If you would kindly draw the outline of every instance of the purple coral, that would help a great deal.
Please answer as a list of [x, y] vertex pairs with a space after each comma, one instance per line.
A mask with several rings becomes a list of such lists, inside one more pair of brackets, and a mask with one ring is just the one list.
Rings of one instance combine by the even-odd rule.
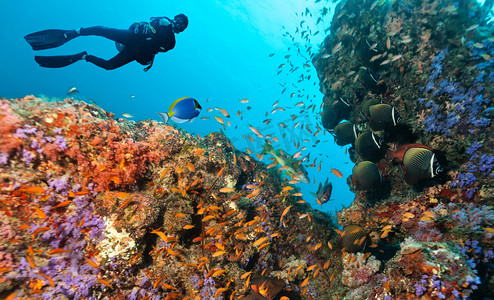
[[442, 63], [448, 50], [449, 49], [445, 49], [439, 51], [438, 55], [433, 58], [431, 68], [432, 72], [429, 78], [432, 81], [439, 77], [442, 73], [443, 72], [443, 68]]
[[6, 153], [0, 153], [0, 164], [3, 164], [4, 165], [8, 163], [8, 161], [9, 155]]
[[481, 144], [476, 141], [466, 150], [466, 153], [469, 155], [475, 154], [474, 153], [482, 147], [482, 144]]
[[29, 164], [34, 160], [35, 156], [34, 154], [29, 151], [25, 149], [22, 150], [22, 155], [24, 160], [26, 164]]
[[482, 174], [487, 176], [487, 175], [491, 174], [494, 164], [494, 156], [490, 156], [486, 154], [483, 154], [480, 158], [480, 163], [479, 161], [478, 168], [479, 170]]
[[28, 134], [34, 134], [37, 132], [37, 128], [34, 127], [27, 124], [22, 128], [18, 128], [13, 136], [16, 137], [24, 139], [28, 137]]
[[[93, 291], [103, 288], [97, 279], [100, 269], [87, 264], [86, 250], [91, 243], [93, 247], [100, 242], [103, 237], [102, 233], [106, 226], [104, 220], [94, 213], [93, 205], [88, 195], [79, 195], [74, 197], [73, 202], [77, 208], [71, 214], [67, 214], [64, 218], [58, 218], [52, 223], [31, 224], [29, 232], [33, 232], [36, 228], [47, 226], [58, 229], [45, 232], [41, 237], [41, 241], [55, 248], [62, 248], [69, 251], [49, 259], [47, 264], [39, 268], [47, 276], [51, 277], [55, 285], [52, 289], [45, 290], [42, 295], [43, 299], [54, 299], [62, 295], [74, 299], [96, 299], [91, 296]], [[45, 280], [37, 271], [32, 269], [26, 258], [22, 257], [14, 275], [17, 280], [31, 279], [36, 278], [40, 280]], [[68, 176], [49, 180], [49, 186], [53, 189], [52, 198], [58, 198], [57, 195], [67, 193], [70, 187], [68, 183]], [[89, 232], [88, 239], [84, 238], [84, 232]]]
[[453, 187], [456, 187], [458, 184], [460, 188], [462, 188], [474, 185], [477, 181], [477, 179], [475, 175], [471, 173], [459, 173], [457, 176], [456, 180], [451, 183], [452, 188]]
[[[207, 277], [207, 274], [204, 274], [204, 280], [198, 275], [197, 274], [193, 274], [189, 278], [195, 289], [199, 289], [200, 291], [201, 299], [224, 299], [221, 295], [217, 297], [214, 296], [217, 290], [215, 286], [215, 282], [212, 277]], [[202, 286], [201, 288], [200, 284], [201, 281], [203, 281]]]
[[65, 139], [61, 136], [59, 135], [57, 136], [56, 137], [55, 142], [61, 151], [68, 149]]
[[418, 283], [414, 283], [416, 284], [414, 285], [416, 290], [416, 296], [422, 296], [427, 290], [427, 288]]
[[62, 193], [62, 195], [64, 195], [68, 194], [69, 189], [68, 178], [69, 177], [65, 176], [60, 178], [50, 180], [48, 181], [49, 185], [50, 188], [56, 190], [54, 191], [58, 193]]
[[489, 206], [485, 205], [480, 207], [476, 207], [472, 202], [454, 213], [453, 212], [452, 219], [455, 223], [456, 227], [473, 232], [483, 232], [482, 228], [492, 226], [494, 223], [494, 212]]
[[[491, 120], [481, 115], [481, 112], [490, 106], [491, 99], [485, 98], [482, 92], [486, 89], [483, 85], [485, 76], [488, 74], [484, 72], [479, 73], [473, 87], [468, 89], [463, 88], [459, 82], [455, 82], [448, 79], [439, 79], [443, 72], [443, 63], [447, 49], [441, 51], [433, 58], [431, 68], [431, 74], [428, 82], [425, 88], [426, 93], [433, 91], [432, 96], [439, 99], [425, 102], [425, 99], [420, 101], [428, 110], [428, 114], [424, 119], [424, 128], [426, 132], [438, 133], [446, 135], [451, 135], [451, 130], [462, 123], [470, 125], [476, 128], [483, 128], [487, 127], [491, 124]], [[450, 98], [452, 105], [440, 105], [445, 102], [444, 98]], [[437, 84], [436, 89], [434, 84], [435, 80]]]

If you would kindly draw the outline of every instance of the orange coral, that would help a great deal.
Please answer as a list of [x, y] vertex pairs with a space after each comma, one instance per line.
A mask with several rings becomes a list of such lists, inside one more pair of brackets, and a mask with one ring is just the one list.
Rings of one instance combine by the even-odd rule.
[[11, 105], [9, 105], [8, 101], [13, 101], [0, 98], [0, 123], [2, 124], [0, 127], [0, 153], [10, 153], [14, 149], [19, 148], [22, 143], [22, 139], [13, 137], [17, 129], [20, 128], [21, 120], [17, 115], [13, 113]]

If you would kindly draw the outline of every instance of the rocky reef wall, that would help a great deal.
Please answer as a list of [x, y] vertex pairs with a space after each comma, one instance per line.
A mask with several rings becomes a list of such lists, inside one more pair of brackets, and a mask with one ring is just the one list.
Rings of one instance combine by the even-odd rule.
[[316, 297], [317, 293], [326, 289], [334, 272], [328, 240], [336, 237], [330, 217], [309, 207], [298, 191], [282, 182], [279, 175], [247, 154], [235, 150], [223, 134], [213, 133], [202, 139], [152, 120], [136, 122], [119, 119], [98, 107], [68, 98], [62, 101], [49, 102], [29, 96], [22, 99], [0, 99], [0, 120], [2, 124], [0, 138], [0, 298], [15, 299], [236, 299], [244, 295], [246, 299], [267, 299]]
[[[341, 281], [345, 291], [339, 291], [349, 299], [434, 299], [477, 298], [491, 296], [494, 289], [492, 276], [494, 220], [494, 180], [493, 131], [494, 51], [493, 26], [483, 21], [489, 8], [480, 6], [476, 1], [453, 1], [435, 0], [413, 1], [364, 1], [350, 0], [340, 2], [335, 11], [330, 34], [326, 37], [322, 50], [313, 60], [320, 79], [320, 88], [324, 95], [324, 109], [321, 120], [325, 128], [332, 132], [340, 145], [352, 144], [349, 153], [352, 162], [378, 166], [379, 174], [369, 167], [355, 168], [348, 181], [356, 193], [356, 199], [352, 205], [338, 213], [338, 223], [344, 226], [354, 225], [368, 233], [375, 243], [367, 250], [381, 262], [380, 266], [350, 265], [360, 271], [348, 270], [346, 263]], [[338, 125], [343, 120], [351, 122]]]

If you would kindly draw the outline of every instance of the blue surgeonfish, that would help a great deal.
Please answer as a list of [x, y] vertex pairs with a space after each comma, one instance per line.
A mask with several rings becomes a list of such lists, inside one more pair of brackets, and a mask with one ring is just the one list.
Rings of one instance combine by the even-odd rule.
[[202, 107], [200, 105], [197, 100], [189, 97], [185, 97], [178, 99], [172, 103], [170, 107], [168, 112], [157, 112], [163, 120], [164, 123], [167, 124], [169, 119], [170, 119], [177, 123], [182, 123], [187, 121], [192, 122], [199, 114]]

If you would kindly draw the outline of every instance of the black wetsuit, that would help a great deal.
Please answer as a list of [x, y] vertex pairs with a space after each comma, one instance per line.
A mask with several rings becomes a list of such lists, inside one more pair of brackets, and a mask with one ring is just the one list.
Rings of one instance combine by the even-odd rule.
[[155, 55], [160, 52], [167, 52], [175, 47], [175, 38], [172, 25], [168, 18], [163, 17], [170, 22], [165, 26], [159, 24], [161, 18], [152, 18], [150, 24], [155, 31], [154, 34], [148, 26], [144, 33], [142, 29], [143, 23], [137, 23], [132, 25], [130, 29], [118, 29], [101, 26], [97, 26], [85, 28], [81, 28], [80, 33], [81, 36], [87, 36], [91, 35], [100, 36], [107, 38], [123, 45], [123, 49], [115, 56], [111, 59], [107, 60], [91, 55], [86, 55], [86, 60], [98, 66], [107, 70], [113, 70], [135, 60], [143, 65], [149, 65], [145, 70], [149, 69], [153, 62]]

